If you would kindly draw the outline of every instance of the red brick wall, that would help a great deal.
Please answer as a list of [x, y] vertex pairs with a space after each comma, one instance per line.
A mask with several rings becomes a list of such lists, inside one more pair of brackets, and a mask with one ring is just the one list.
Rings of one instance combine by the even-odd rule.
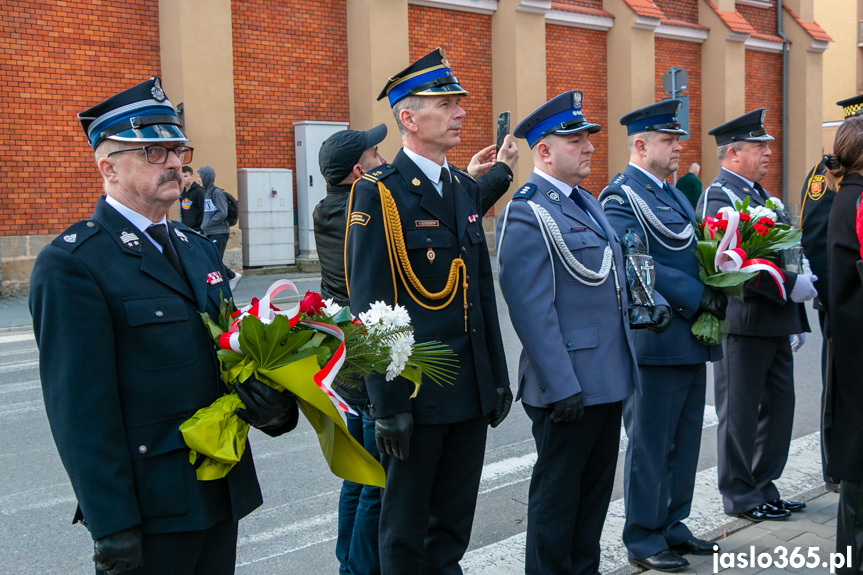
[[675, 20], [696, 24], [698, 23], [698, 0], [653, 0], [654, 4], [662, 10], [666, 19]]
[[767, 132], [776, 139], [769, 144], [772, 151], [769, 171], [761, 183], [765, 189], [778, 197], [782, 196], [781, 184], [782, 178], [781, 170], [782, 162], [781, 152], [782, 148], [782, 135], [781, 122], [782, 104], [781, 81], [782, 63], [781, 54], [776, 54], [746, 50], [745, 81], [746, 88], [745, 99], [745, 107], [747, 112], [758, 108], [766, 108], [765, 125]]
[[777, 35], [777, 16], [775, 6], [768, 8], [760, 8], [752, 6], [737, 5], [736, 9], [759, 34], [773, 35]]
[[3, 188], [0, 204], [0, 235], [53, 234], [90, 215], [102, 188], [91, 149], [75, 115], [107, 98], [160, 72], [158, 12], [158, 0], [118, 0], [100, 5], [97, 10], [86, 0], [38, 1], [3, 0], [0, 7], [0, 102], [0, 171]]
[[302, 0], [289, 0], [276, 3], [264, 0], [232, 0], [232, 6], [235, 106], [237, 133], [237, 168], [288, 168], [296, 171], [293, 123], [299, 121], [349, 121], [349, 109], [346, 7], [344, 2], [309, 2]]
[[472, 156], [481, 149], [495, 143], [496, 115], [499, 110], [492, 109], [492, 89], [491, 16], [411, 5], [408, 12], [410, 61], [415, 61], [438, 47], [443, 47], [454, 74], [463, 88], [470, 94], [460, 101], [467, 114], [462, 125], [461, 143], [447, 154], [447, 161], [465, 169]]
[[655, 64], [656, 68], [655, 83], [655, 97], [657, 102], [668, 96], [661, 86], [662, 76], [667, 69], [673, 66], [678, 66], [684, 68], [688, 75], [688, 88], [683, 94], [689, 96], [689, 139], [682, 143], [683, 149], [680, 156], [678, 178], [687, 173], [690, 165], [694, 162], [703, 163], [701, 157], [701, 88], [702, 84], [701, 63], [701, 44], [667, 39], [655, 38]]
[[[576, 89], [584, 91], [583, 112], [587, 121], [601, 124], [605, 128], [608, 116], [607, 103], [607, 61], [606, 32], [589, 30], [553, 25], [546, 25], [546, 53], [554, 56], [547, 58], [546, 67], [547, 81], [546, 88], [549, 99], [565, 91]], [[595, 195], [599, 194], [609, 182], [608, 149], [608, 141], [607, 130], [603, 130], [589, 137], [595, 149], [592, 159], [590, 175], [583, 181], [583, 186]], [[615, 174], [625, 166], [614, 166], [611, 173]], [[590, 58], [585, 58], [584, 54], [589, 54]]]

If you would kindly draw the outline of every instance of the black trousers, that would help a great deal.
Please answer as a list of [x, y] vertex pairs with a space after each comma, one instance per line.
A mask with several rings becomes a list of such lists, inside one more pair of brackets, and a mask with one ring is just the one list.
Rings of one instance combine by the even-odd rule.
[[463, 422], [433, 425], [416, 425], [411, 436], [408, 461], [382, 454], [381, 462], [386, 472], [387, 484], [383, 492], [380, 519], [379, 538], [381, 575], [460, 575], [462, 571], [458, 563], [468, 547], [482, 470], [489, 417], [482, 416]]
[[837, 523], [837, 546], [836, 551], [844, 557], [847, 556], [847, 548], [851, 546], [851, 553], [852, 565], [845, 565], [842, 569], [838, 569], [836, 573], [847, 574], [863, 573], [863, 482], [854, 482], [842, 480], [840, 484], [840, 496]]
[[600, 538], [611, 497], [619, 448], [622, 402], [585, 407], [583, 418], [574, 423], [553, 423], [549, 417], [552, 410], [523, 405], [530, 418], [538, 456], [530, 482], [525, 570], [526, 575], [592, 575], [598, 572], [600, 557]]
[[832, 433], [832, 344], [826, 311], [819, 310], [819, 321], [822, 334], [822, 345], [821, 362], [822, 380], [821, 413], [820, 421], [821, 427], [821, 441], [822, 471], [824, 482], [839, 483], [835, 478], [831, 478], [827, 473], [827, 466], [829, 459], [829, 446]]
[[[141, 567], [124, 573], [128, 575], [233, 575], [235, 571], [238, 524], [230, 517], [208, 529], [199, 531], [150, 534], [143, 535], [143, 554], [144, 562]], [[104, 575], [103, 571], [96, 569], [96, 575]]]

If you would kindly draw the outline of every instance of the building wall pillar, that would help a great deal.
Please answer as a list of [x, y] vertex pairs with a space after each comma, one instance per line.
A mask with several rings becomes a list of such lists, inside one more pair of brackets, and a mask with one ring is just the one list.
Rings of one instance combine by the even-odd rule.
[[[160, 50], [163, 86], [175, 107], [182, 103], [186, 132], [195, 151], [192, 165], [196, 170], [205, 165], [211, 166], [216, 174], [215, 185], [237, 197], [237, 159], [231, 0], [159, 0]], [[241, 235], [238, 228], [233, 227], [224, 262], [233, 269], [240, 269], [242, 265]], [[178, 218], [178, 207], [172, 208], [171, 218]]]

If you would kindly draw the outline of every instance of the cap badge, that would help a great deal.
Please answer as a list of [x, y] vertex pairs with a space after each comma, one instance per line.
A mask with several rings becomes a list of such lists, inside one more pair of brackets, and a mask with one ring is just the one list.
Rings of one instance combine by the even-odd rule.
[[413, 186], [420, 186], [421, 184], [420, 180], [417, 178], [413, 178], [411, 182]]
[[160, 85], [160, 78], [156, 77], [153, 85], [150, 92], [154, 99], [159, 102], [163, 102], [166, 98], [165, 94]]
[[63, 236], [63, 240], [67, 243], [75, 243], [77, 239], [77, 234], [71, 234]]
[[450, 65], [447, 60], [445, 51], [443, 48], [439, 48], [439, 50], [441, 57], [441, 61], [442, 65], [448, 68], [450, 67]]
[[582, 92], [578, 91], [574, 91], [576, 92], [573, 92], [573, 107], [576, 109], [580, 109], [582, 105]]

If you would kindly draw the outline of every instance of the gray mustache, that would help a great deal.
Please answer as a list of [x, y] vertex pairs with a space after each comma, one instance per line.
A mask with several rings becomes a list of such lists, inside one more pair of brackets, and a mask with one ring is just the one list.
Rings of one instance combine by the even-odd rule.
[[182, 175], [179, 171], [171, 170], [170, 171], [162, 173], [159, 178], [158, 185], [160, 185], [166, 182], [171, 180], [175, 180], [182, 187]]

